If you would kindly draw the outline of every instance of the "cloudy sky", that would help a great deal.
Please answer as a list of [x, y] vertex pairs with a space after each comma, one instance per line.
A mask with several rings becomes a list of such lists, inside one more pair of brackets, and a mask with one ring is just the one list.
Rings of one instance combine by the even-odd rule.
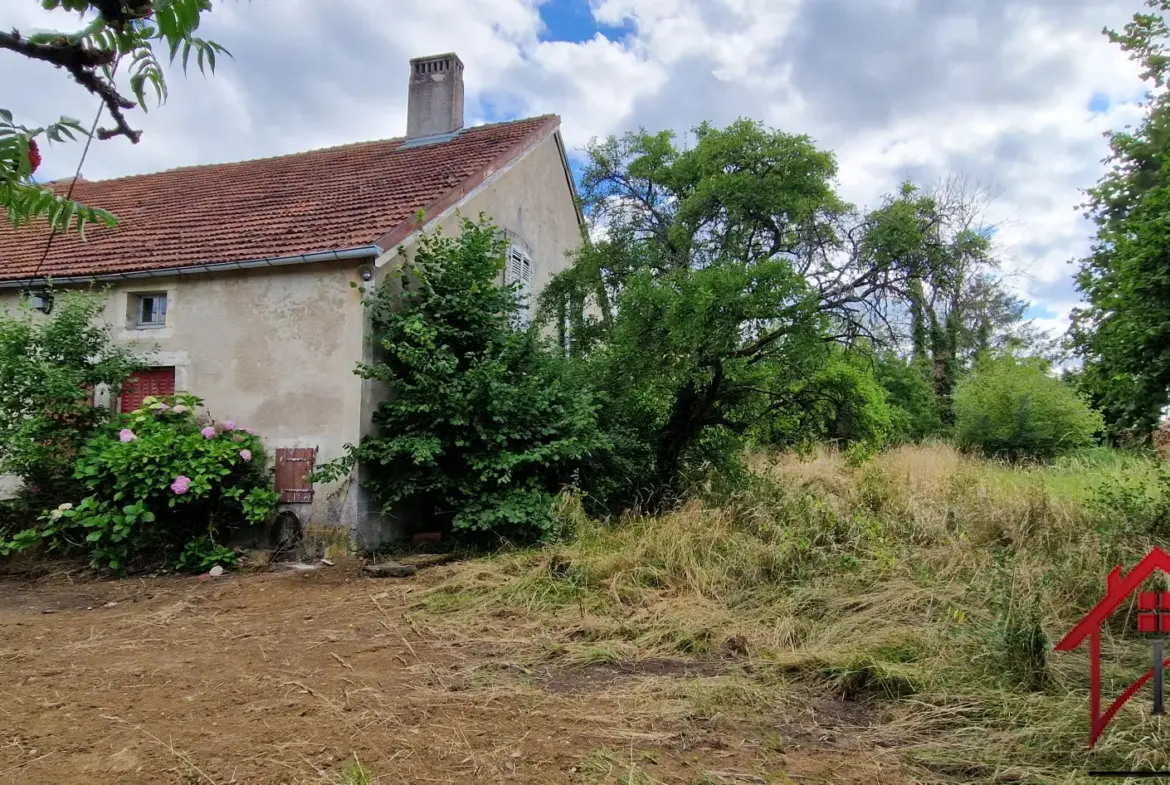
[[[746, 115], [786, 131], [808, 134], [838, 155], [841, 193], [856, 204], [874, 204], [906, 176], [927, 186], [950, 174], [962, 174], [998, 193], [988, 216], [1018, 289], [1034, 303], [1032, 313], [1044, 326], [1061, 329], [1076, 298], [1068, 262], [1086, 251], [1092, 228], [1075, 207], [1102, 171], [1103, 132], [1135, 121], [1143, 89], [1136, 67], [1100, 33], [1104, 26], [1120, 27], [1140, 6], [1140, 0], [427, 0], [222, 0], [204, 23], [204, 34], [232, 51], [213, 78], [173, 76], [169, 103], [133, 120], [146, 133], [137, 147], [122, 139], [93, 144], [82, 174], [90, 180], [186, 165], [238, 160], [402, 134], [409, 57], [456, 50], [466, 65], [468, 125], [551, 112], [561, 114], [566, 144], [578, 150], [592, 138], [641, 127], [684, 132], [704, 119], [722, 124]], [[26, 124], [43, 124], [63, 113], [90, 121], [97, 103], [59, 70], [0, 51], [1, 103]], [[73, 27], [75, 16], [43, 12], [33, 0], [7, 0], [1, 24], [23, 30]], [[71, 175], [82, 148], [74, 144], [49, 150], [41, 173], [50, 178]]]

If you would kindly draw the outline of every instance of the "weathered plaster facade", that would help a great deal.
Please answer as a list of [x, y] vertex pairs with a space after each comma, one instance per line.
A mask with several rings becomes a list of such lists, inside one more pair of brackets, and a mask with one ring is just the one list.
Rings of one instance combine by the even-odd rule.
[[[334, 262], [169, 278], [129, 280], [111, 285], [103, 319], [114, 326], [114, 340], [147, 355], [149, 365], [175, 367], [175, 389], [201, 396], [210, 415], [218, 421], [231, 419], [261, 435], [269, 452], [279, 447], [317, 447], [323, 461], [341, 454], [343, 444], [357, 439], [361, 389], [360, 379], [351, 372], [361, 357], [363, 314], [359, 293], [349, 283], [358, 280], [354, 263]], [[311, 507], [297, 510], [302, 520], [326, 522], [347, 519], [345, 504], [353, 505], [351, 483], [317, 487]], [[165, 291], [168, 301], [165, 327], [135, 328], [129, 316], [136, 295]], [[0, 304], [13, 308], [18, 300], [15, 289], [0, 290]], [[118, 406], [99, 397], [99, 403]]]

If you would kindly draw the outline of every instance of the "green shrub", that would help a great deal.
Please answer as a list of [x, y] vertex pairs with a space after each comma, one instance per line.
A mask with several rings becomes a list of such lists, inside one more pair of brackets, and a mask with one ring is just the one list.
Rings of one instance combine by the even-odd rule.
[[784, 394], [787, 404], [755, 429], [756, 441], [762, 444], [784, 447], [799, 447], [824, 443], [829, 443], [858, 455], [865, 454], [883, 446], [894, 433], [895, 425], [892, 408], [887, 403], [887, 395], [863, 360], [834, 350], [820, 367], [814, 366], [808, 368], [804, 377], [791, 383]]
[[203, 572], [215, 566], [229, 568], [237, 566], [239, 561], [237, 554], [233, 549], [225, 545], [215, 543], [210, 535], [201, 535], [187, 542], [176, 561], [176, 568], [183, 572]]
[[891, 433], [888, 441], [892, 443], [918, 442], [941, 433], [943, 428], [937, 397], [929, 379], [929, 370], [925, 363], [904, 359], [894, 354], [882, 354], [873, 359], [873, 372], [878, 382], [886, 392], [886, 399], [891, 411]]
[[115, 395], [122, 382], [140, 363], [131, 352], [113, 344], [110, 326], [99, 321], [106, 298], [96, 293], [67, 292], [57, 295], [50, 317], [34, 312], [26, 300], [16, 312], [0, 311], [0, 474], [16, 475], [23, 481], [22, 504], [40, 507], [76, 498], [83, 488], [74, 477], [75, 460], [83, 445], [110, 420], [109, 410], [91, 405], [94, 388], [106, 384]]
[[17, 550], [40, 542], [53, 550], [85, 549], [95, 567], [106, 566], [119, 572], [142, 560], [165, 559], [184, 569], [202, 569], [209, 564], [232, 564], [232, 560], [218, 544], [235, 528], [264, 523], [274, 511], [278, 496], [271, 488], [260, 438], [229, 420], [217, 425], [203, 425], [193, 416], [201, 400], [186, 394], [163, 399], [145, 398], [144, 408], [123, 416], [108, 430], [92, 438], [79, 455], [75, 476], [88, 488], [88, 495], [77, 504], [65, 503], [41, 515], [42, 526], [19, 533], [6, 546]]
[[553, 499], [585, 454], [601, 447], [590, 397], [569, 381], [566, 359], [546, 348], [537, 330], [519, 328], [518, 286], [496, 286], [505, 264], [506, 245], [493, 225], [464, 220], [460, 237], [424, 234], [412, 259], [365, 300], [380, 353], [374, 363], [357, 368], [359, 376], [383, 383], [394, 392], [374, 413], [375, 434], [348, 448], [344, 458], [319, 467], [317, 478], [336, 479], [360, 462], [368, 477], [365, 483], [385, 511], [409, 511], [428, 520], [448, 521], [457, 534], [530, 539], [549, 535], [554, 528]]
[[1090, 445], [1103, 424], [1099, 413], [1090, 408], [1078, 392], [1060, 380], [1048, 374], [1044, 363], [1036, 360], [1022, 360], [1006, 356], [982, 359], [971, 374], [961, 381], [954, 395], [956, 419], [956, 439], [962, 447], [979, 449], [986, 455], [1011, 459], [1034, 458], [1045, 459]]
[[1107, 542], [1134, 537], [1155, 537], [1162, 541], [1170, 535], [1170, 469], [1160, 464], [1157, 473], [1154, 478], [1137, 473], [1103, 481], [1094, 489], [1087, 506], [1095, 521], [1097, 530]]

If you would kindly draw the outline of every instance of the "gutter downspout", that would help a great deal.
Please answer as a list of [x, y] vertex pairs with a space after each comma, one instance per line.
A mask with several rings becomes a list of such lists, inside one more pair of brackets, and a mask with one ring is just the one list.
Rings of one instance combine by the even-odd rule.
[[251, 260], [193, 265], [135, 272], [101, 274], [86, 276], [23, 278], [0, 281], [0, 289], [11, 288], [26, 288], [51, 283], [55, 285], [81, 284], [121, 280], [167, 277], [248, 269], [286, 266], [309, 263], [376, 258], [384, 251], [376, 245], [290, 256], [260, 258]]

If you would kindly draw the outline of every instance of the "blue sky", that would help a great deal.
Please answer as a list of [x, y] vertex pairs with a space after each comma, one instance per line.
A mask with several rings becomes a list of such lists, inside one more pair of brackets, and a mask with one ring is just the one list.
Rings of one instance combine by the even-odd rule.
[[1090, 99], [1088, 105], [1089, 111], [1095, 114], [1100, 114], [1108, 111], [1112, 103], [1108, 95], [1099, 92], [1093, 94]]
[[[138, 118], [146, 135], [137, 147], [120, 140], [94, 145], [83, 175], [95, 179], [201, 163], [237, 160], [399, 135], [404, 130], [407, 61], [412, 57], [455, 50], [466, 64], [468, 123], [490, 122], [555, 111], [578, 172], [581, 148], [591, 139], [642, 127], [683, 133], [706, 119], [722, 126], [743, 115], [811, 138], [837, 156], [841, 195], [859, 205], [874, 205], [907, 177], [926, 188], [958, 175], [996, 195], [985, 212], [1006, 272], [1047, 328], [1063, 329], [1076, 299], [1069, 262], [1086, 253], [1093, 230], [1076, 208], [1102, 171], [1106, 131], [1137, 121], [1143, 87], [1136, 67], [1100, 33], [1104, 26], [1119, 27], [1141, 6], [1139, 0], [1105, 3], [1095, 0], [674, 0], [442, 0], [397, 6], [388, 20], [384, 0], [217, 2], [200, 31], [233, 51], [212, 79], [172, 75], [168, 106]], [[92, 98], [53, 69], [0, 52], [5, 82], [4, 104], [25, 121], [36, 125], [65, 115], [90, 116]], [[6, 10], [5, 24], [24, 30], [74, 25], [74, 17], [21, 2]], [[43, 164], [46, 177], [69, 174], [79, 151], [54, 147]]]
[[618, 40], [630, 34], [633, 30], [632, 22], [621, 25], [611, 25], [599, 23], [594, 17], [588, 0], [553, 0], [538, 6], [538, 12], [545, 29], [540, 34], [541, 40], [577, 43], [587, 41], [599, 33], [608, 39]]

